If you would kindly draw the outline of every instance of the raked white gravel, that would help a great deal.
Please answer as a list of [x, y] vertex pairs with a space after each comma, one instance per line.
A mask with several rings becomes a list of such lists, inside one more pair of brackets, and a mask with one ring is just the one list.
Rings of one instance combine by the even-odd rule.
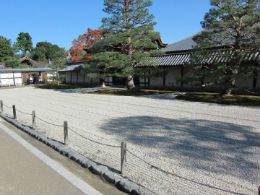
[[[135, 154], [127, 153], [127, 160], [124, 175], [154, 192], [160, 194], [257, 194], [257, 189], [260, 184], [260, 107], [253, 107], [228, 106], [204, 103], [189, 102], [174, 99], [174, 95], [161, 98], [157, 96], [133, 97], [100, 95], [76, 93], [72, 91], [60, 91], [48, 90], [25, 87], [26, 88], [0, 89], [0, 99], [8, 106], [15, 104], [18, 110], [30, 113], [35, 110], [37, 116], [53, 123], [62, 125], [65, 120], [69, 122], [69, 127], [90, 139], [110, 145], [120, 145], [120, 141], [126, 141], [128, 150]], [[113, 148], [96, 144], [83, 138], [69, 131], [69, 145], [76, 150], [98, 162], [103, 163], [116, 170], [120, 170], [120, 148]], [[37, 120], [37, 131], [46, 131], [48, 137], [62, 141], [63, 131], [61, 127], [56, 127]], [[30, 123], [31, 116], [17, 112], [18, 121]], [[168, 172], [164, 172], [144, 163], [143, 160]], [[11, 109], [4, 107], [6, 113], [11, 115]]]

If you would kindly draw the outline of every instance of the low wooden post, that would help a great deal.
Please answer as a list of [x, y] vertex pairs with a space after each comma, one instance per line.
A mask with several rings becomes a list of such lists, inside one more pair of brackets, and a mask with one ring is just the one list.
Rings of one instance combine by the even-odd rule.
[[0, 100], [0, 112], [4, 113], [3, 112], [3, 102], [4, 101]]
[[260, 185], [258, 188], [258, 195], [260, 195]]
[[36, 127], [36, 112], [34, 111], [32, 111], [32, 129], [34, 129], [35, 131]]
[[64, 121], [64, 145], [67, 145], [68, 143], [68, 122], [66, 121]]
[[124, 170], [124, 164], [126, 160], [126, 143], [125, 142], [121, 142], [121, 174], [123, 174]]
[[16, 109], [15, 105], [12, 106], [13, 110], [13, 118], [16, 119], [17, 119], [16, 110]]

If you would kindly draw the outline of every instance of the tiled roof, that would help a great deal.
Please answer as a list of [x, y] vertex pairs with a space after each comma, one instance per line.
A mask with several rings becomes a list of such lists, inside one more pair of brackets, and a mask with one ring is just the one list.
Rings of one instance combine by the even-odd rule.
[[[217, 50], [208, 51], [197, 54], [196, 59], [197, 57], [197, 63], [202, 64], [213, 64], [226, 63], [231, 62], [234, 56], [234, 52], [232, 50], [228, 49], [215, 49]], [[249, 51], [244, 51], [242, 58], [242, 61], [245, 62], [250, 62], [254, 61], [255, 62], [259, 62], [260, 60], [260, 51], [251, 51], [247, 50]]]
[[161, 56], [153, 57], [152, 56], [152, 61], [151, 65], [164, 66], [170, 66], [183, 65], [189, 63], [190, 59], [190, 53], [182, 53], [178, 54], [164, 55]]
[[[195, 53], [191, 51], [183, 52], [178, 52], [166, 55], [151, 57], [151, 61], [149, 62], [150, 63], [137, 65], [137, 67], [158, 66], [178, 66], [193, 63], [193, 59], [195, 64], [213, 64], [226, 63], [231, 61], [234, 54], [231, 50], [225, 49], [226, 50], [220, 49], [218, 50], [204, 51], [195, 55], [194, 55]], [[255, 52], [249, 51], [245, 51], [243, 57], [243, 61], [246, 62], [253, 61], [260, 62], [260, 51], [253, 51]], [[192, 56], [194, 56], [194, 57], [192, 60]], [[196, 57], [196, 62], [195, 60]]]

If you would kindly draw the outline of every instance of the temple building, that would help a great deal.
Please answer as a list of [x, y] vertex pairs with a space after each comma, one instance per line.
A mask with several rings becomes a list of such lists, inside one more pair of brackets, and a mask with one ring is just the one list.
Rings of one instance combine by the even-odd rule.
[[[203, 88], [214, 89], [222, 89], [223, 86], [212, 81], [213, 79], [209, 77], [202, 78], [199, 82], [188, 78], [195, 77], [194, 66], [200, 64], [203, 66], [215, 66], [222, 63], [231, 63], [233, 54], [229, 46], [222, 46], [211, 48], [205, 48], [206, 53], [196, 54], [196, 63], [193, 59], [195, 53], [198, 53], [198, 49], [196, 49], [196, 42], [193, 41], [193, 37], [192, 36], [172, 44], [163, 44], [161, 40], [158, 40], [157, 43], [162, 53], [161, 55], [149, 59], [149, 63], [144, 63], [136, 66], [135, 68], [138, 69], [140, 74], [135, 76], [135, 84], [143, 88], [178, 89]], [[247, 74], [238, 78], [236, 84], [238, 89], [260, 89], [260, 51], [245, 51], [243, 57], [241, 66], [250, 65], [256, 69], [251, 74]], [[85, 63], [72, 63], [67, 67], [60, 71], [61, 77], [65, 83], [90, 84], [97, 83], [99, 81], [88, 78], [86, 73], [83, 67]], [[113, 77], [106, 77], [106, 85], [124, 85], [125, 83], [124, 79]], [[216, 78], [216, 75], [212, 76]]]

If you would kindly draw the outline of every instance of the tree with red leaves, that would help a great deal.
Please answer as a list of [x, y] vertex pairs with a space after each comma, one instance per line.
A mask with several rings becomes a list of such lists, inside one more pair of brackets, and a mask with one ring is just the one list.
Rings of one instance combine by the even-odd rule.
[[73, 40], [73, 45], [70, 49], [69, 51], [71, 56], [71, 61], [76, 62], [81, 61], [85, 61], [90, 60], [90, 54], [88, 51], [89, 48], [91, 48], [95, 41], [100, 39], [102, 37], [103, 31], [104, 30], [100, 29], [94, 30], [89, 28], [86, 33], [85, 33], [81, 35], [76, 39]]

